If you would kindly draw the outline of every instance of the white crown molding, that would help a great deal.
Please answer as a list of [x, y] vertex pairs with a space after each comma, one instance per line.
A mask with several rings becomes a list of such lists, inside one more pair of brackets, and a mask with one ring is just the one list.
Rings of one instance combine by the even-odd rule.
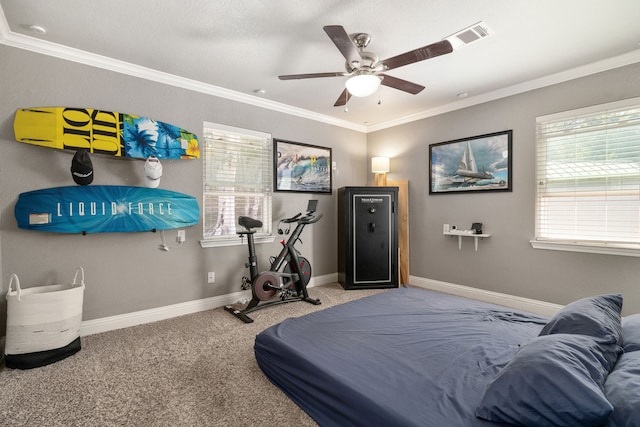
[[475, 96], [418, 113], [406, 116], [382, 123], [375, 124], [367, 127], [367, 132], [372, 132], [404, 124], [468, 107], [492, 101], [514, 95], [556, 84], [605, 71], [640, 62], [640, 48], [631, 52], [554, 74]]
[[182, 77], [100, 55], [95, 54], [33, 37], [12, 32], [9, 27], [3, 11], [0, 6], [0, 43], [9, 46], [70, 61], [148, 80], [239, 102], [255, 106], [333, 125], [361, 132], [366, 132], [366, 126], [357, 124], [325, 115], [258, 97], [234, 91], [213, 85]]
[[2, 7], [0, 5], [0, 42], [4, 44], [4, 41], [8, 36], [11, 32]]
[[0, 6], [0, 43], [5, 45], [128, 75], [243, 103], [337, 126], [365, 133], [377, 131], [472, 106], [585, 76], [640, 62], [640, 49], [624, 54], [526, 82], [479, 95], [414, 114], [409, 115], [385, 122], [366, 126], [258, 97], [242, 93], [167, 73], [69, 47], [13, 32], [10, 29], [2, 8]]

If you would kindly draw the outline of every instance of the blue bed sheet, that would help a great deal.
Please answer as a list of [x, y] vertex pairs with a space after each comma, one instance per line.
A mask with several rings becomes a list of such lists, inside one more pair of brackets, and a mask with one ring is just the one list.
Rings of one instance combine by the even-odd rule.
[[536, 336], [549, 319], [543, 317], [483, 302], [421, 289], [402, 287], [300, 317], [286, 320], [265, 330], [256, 337], [254, 349], [258, 364], [268, 378], [322, 426], [373, 426], [494, 427], [500, 425], [476, 418], [474, 413], [490, 380], [508, 363], [520, 346]]

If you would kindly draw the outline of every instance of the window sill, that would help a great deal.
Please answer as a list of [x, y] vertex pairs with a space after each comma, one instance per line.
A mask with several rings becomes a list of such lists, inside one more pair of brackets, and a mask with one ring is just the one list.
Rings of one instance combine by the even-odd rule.
[[591, 244], [567, 241], [553, 241], [531, 240], [530, 243], [534, 249], [540, 249], [566, 251], [574, 252], [591, 253], [611, 255], [626, 256], [640, 257], [640, 246], [631, 244]]
[[[221, 247], [235, 246], [239, 246], [246, 245], [246, 238], [241, 238], [238, 236], [234, 236], [236, 237], [232, 237], [221, 239], [210, 239], [200, 240], [200, 244], [202, 248]], [[272, 235], [265, 235], [261, 236], [254, 236], [254, 244], [272, 243], [275, 241], [275, 237]]]

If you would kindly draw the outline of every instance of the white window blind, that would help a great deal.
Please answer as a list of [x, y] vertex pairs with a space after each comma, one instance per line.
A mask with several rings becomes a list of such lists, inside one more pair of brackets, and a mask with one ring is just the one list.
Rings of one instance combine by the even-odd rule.
[[536, 240], [583, 245], [640, 248], [640, 97], [628, 100], [550, 115], [537, 118], [537, 140], [536, 144], [537, 172]]
[[203, 208], [203, 239], [211, 241], [228, 242], [241, 244], [237, 234], [237, 220], [239, 216], [249, 216], [262, 221], [264, 227], [256, 233], [257, 237], [271, 234], [272, 190], [272, 142], [270, 134], [258, 132], [205, 122], [204, 127]]

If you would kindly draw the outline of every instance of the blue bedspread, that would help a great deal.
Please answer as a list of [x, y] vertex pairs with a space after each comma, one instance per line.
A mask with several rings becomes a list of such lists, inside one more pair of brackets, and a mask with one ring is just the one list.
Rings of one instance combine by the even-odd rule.
[[494, 427], [498, 424], [478, 419], [473, 415], [488, 383], [513, 356], [519, 347], [538, 334], [548, 319], [528, 313], [464, 298], [421, 289], [403, 287], [330, 308], [301, 317], [289, 319], [262, 332], [256, 338], [254, 350], [258, 364], [267, 377], [322, 426], [365, 426]]

